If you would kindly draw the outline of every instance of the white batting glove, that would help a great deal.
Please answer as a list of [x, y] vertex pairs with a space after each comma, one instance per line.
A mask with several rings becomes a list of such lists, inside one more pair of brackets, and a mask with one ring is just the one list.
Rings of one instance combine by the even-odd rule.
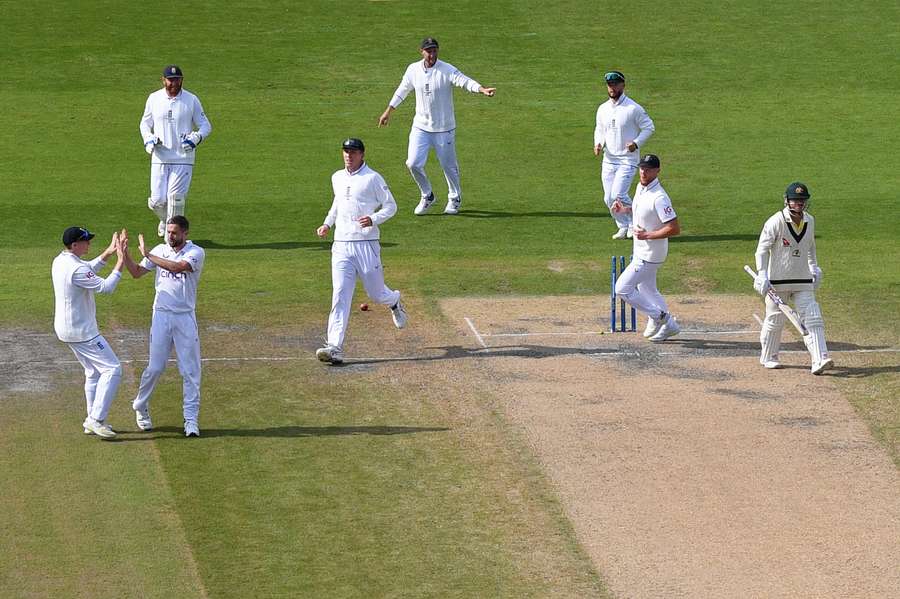
[[153, 151], [155, 147], [160, 141], [157, 137], [149, 140], [145, 141], [144, 148], [147, 153], [152, 155]]
[[188, 152], [193, 151], [202, 139], [198, 132], [192, 132], [187, 134], [183, 134], [181, 138], [181, 147], [184, 152]]
[[755, 290], [761, 295], [765, 295], [770, 285], [769, 279], [766, 270], [759, 270], [754, 281], [753, 285]]
[[822, 269], [816, 266], [811, 269], [811, 273], [813, 280], [814, 289], [818, 289], [821, 283], [823, 277], [823, 273]]

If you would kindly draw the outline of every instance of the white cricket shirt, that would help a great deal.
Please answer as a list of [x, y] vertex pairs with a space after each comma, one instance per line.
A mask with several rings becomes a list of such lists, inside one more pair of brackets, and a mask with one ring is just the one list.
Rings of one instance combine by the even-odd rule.
[[409, 64], [398, 87], [389, 103], [394, 109], [406, 98], [410, 91], [415, 90], [416, 104], [415, 115], [412, 126], [428, 132], [446, 132], [456, 128], [451, 86], [461, 87], [472, 93], [477, 93], [482, 86], [476, 81], [465, 75], [451, 64], [438, 60], [432, 68], [426, 68], [423, 60]]
[[[395, 200], [386, 183], [381, 175], [364, 163], [357, 171], [350, 173], [346, 168], [337, 171], [331, 176], [334, 196], [332, 205], [323, 223], [334, 229], [334, 241], [352, 241], [375, 240], [380, 238], [379, 226], [396, 213], [397, 207]], [[374, 222], [372, 227], [362, 227], [358, 221], [362, 216], [370, 216]]]
[[[649, 232], [658, 230], [666, 223], [677, 217], [669, 197], [657, 178], [645, 187], [639, 183], [636, 188], [632, 206], [634, 227], [640, 227]], [[635, 235], [633, 246], [633, 252], [634, 258], [639, 258], [651, 263], [661, 263], [666, 260], [668, 249], [668, 238], [639, 240]]]
[[173, 273], [159, 267], [145, 257], [139, 265], [148, 270], [155, 270], [155, 281], [156, 295], [154, 300], [153, 309], [179, 313], [191, 312], [195, 310], [197, 290], [205, 258], [205, 251], [191, 241], [187, 241], [180, 251], [176, 251], [166, 244], [160, 244], [153, 248], [150, 253], [161, 258], [177, 262], [188, 261], [194, 270]]
[[[655, 130], [654, 123], [642, 107], [623, 93], [617, 102], [609, 99], [598, 107], [594, 135], [594, 146], [603, 143], [604, 161], [614, 164], [629, 164], [637, 167], [640, 157], [640, 149], [652, 135]], [[627, 144], [633, 140], [639, 147], [633, 152], [627, 151]]]
[[211, 134], [212, 127], [204, 112], [199, 99], [189, 91], [182, 89], [176, 97], [170, 98], [164, 88], [150, 94], [147, 100], [140, 124], [140, 130], [144, 143], [157, 137], [162, 141], [155, 146], [151, 159], [154, 164], [194, 164], [196, 151], [184, 152], [181, 148], [182, 136], [191, 133], [196, 127], [203, 141]]
[[779, 291], [807, 291], [814, 289], [813, 280], [811, 273], [817, 265], [815, 238], [815, 219], [805, 211], [800, 227], [794, 227], [791, 221], [789, 210], [785, 208], [767, 219], [761, 232], [755, 256], [757, 268], [766, 270], [771, 284]]
[[100, 334], [96, 320], [96, 309], [94, 293], [113, 293], [120, 279], [120, 272], [114, 271], [106, 280], [95, 273], [105, 264], [99, 258], [89, 262], [82, 260], [66, 249], [53, 260], [51, 272], [54, 289], [55, 301], [54, 327], [56, 334], [61, 341], [71, 343], [89, 341]]

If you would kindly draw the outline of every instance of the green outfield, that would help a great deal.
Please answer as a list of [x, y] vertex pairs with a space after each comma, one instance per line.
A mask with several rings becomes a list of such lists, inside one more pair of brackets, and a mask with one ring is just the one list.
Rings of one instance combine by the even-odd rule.
[[[900, 86], [900, 5], [882, 0], [852, 4], [787, 2], [709, 3], [693, 0], [647, 6], [607, 2], [221, 2], [149, 7], [125, 2], [0, 4], [6, 124], [0, 129], [0, 244], [0, 344], [9, 358], [0, 371], [0, 596], [21, 597], [482, 597], [607, 596], [606, 583], [583, 550], [527, 442], [492, 403], [456, 378], [450, 358], [415, 385], [415, 364], [332, 369], [309, 359], [325, 329], [331, 294], [329, 243], [314, 236], [331, 202], [330, 175], [341, 166], [340, 140], [353, 135], [366, 141], [368, 163], [386, 177], [400, 210], [381, 230], [386, 280], [404, 293], [414, 325], [404, 348], [433, 343], [448, 326], [436, 302], [454, 296], [598, 294], [601, 320], [608, 301], [608, 256], [630, 253], [630, 245], [610, 240], [614, 225], [602, 204], [598, 163], [590, 148], [603, 71], [614, 67], [628, 75], [627, 93], [647, 109], [657, 128], [645, 149], [662, 157], [662, 179], [683, 224], [659, 279], [663, 293], [754, 293], [742, 266], [751, 263], [762, 222], [779, 208], [786, 183], [800, 179], [810, 186], [824, 283], [818, 295], [833, 340], [900, 348], [900, 262], [894, 157]], [[81, 224], [98, 233], [97, 251], [117, 227], [154, 236], [156, 221], [147, 207], [149, 165], [137, 127], [145, 101], [168, 62], [184, 68], [185, 88], [200, 96], [214, 129], [199, 153], [187, 206], [193, 238], [207, 254], [197, 307], [205, 356], [224, 359], [205, 365], [200, 440], [180, 437], [180, 379], [172, 365], [154, 398], [154, 434], [123, 433], [122, 442], [104, 443], [81, 434], [81, 373], [52, 334], [53, 296], [49, 269], [64, 228]], [[498, 92], [494, 98], [455, 93], [463, 200], [460, 216], [412, 215], [419, 193], [404, 165], [413, 98], [401, 105], [385, 129], [375, 125], [423, 36], [441, 40], [441, 58]], [[129, 350], [125, 377], [110, 419], [115, 429], [135, 430], [130, 405], [145, 355], [153, 282], [126, 279], [113, 296], [97, 299], [101, 330]], [[900, 354], [882, 356], [866, 376], [840, 378], [841, 389], [896, 464], [900, 464]], [[395, 356], [388, 316], [353, 315], [349, 343]], [[428, 170], [441, 197], [447, 188], [433, 155]]]

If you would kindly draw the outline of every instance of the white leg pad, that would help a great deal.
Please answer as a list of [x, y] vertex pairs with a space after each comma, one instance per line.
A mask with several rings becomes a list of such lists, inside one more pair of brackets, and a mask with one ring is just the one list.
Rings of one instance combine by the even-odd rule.
[[175, 215], [184, 215], [185, 211], [186, 194], [170, 194], [168, 198], [166, 218], [165, 217], [166, 222]]
[[148, 206], [156, 215], [161, 221], [165, 221], [167, 217], [167, 200], [163, 197], [156, 197], [152, 196], [148, 198]]
[[778, 362], [778, 356], [780, 349], [782, 332], [784, 324], [784, 316], [775, 304], [767, 297], [766, 300], [766, 316], [761, 329], [760, 338], [761, 347], [760, 362], [762, 364], [769, 362]]

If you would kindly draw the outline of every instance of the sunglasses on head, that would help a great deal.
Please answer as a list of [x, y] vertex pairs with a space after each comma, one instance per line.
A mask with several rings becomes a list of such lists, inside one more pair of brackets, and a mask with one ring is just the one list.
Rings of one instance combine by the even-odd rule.
[[620, 73], [616, 72], [609, 72], [604, 75], [605, 81], [610, 82], [615, 82], [624, 81], [623, 77]]

